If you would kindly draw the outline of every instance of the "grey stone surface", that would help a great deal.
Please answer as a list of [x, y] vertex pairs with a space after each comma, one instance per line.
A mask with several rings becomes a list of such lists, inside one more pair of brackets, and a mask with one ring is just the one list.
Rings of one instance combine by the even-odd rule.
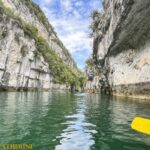
[[[150, 81], [150, 20], [150, 1], [148, 0], [104, 0], [103, 5], [104, 3], [104, 8], [102, 12], [101, 11], [101, 16], [99, 21], [99, 25], [93, 39], [93, 58], [95, 61], [96, 66], [100, 68], [103, 73], [100, 80], [101, 88], [109, 91], [117, 95], [135, 96], [135, 97], [140, 95], [145, 98], [150, 98], [149, 94], [150, 90], [150, 86], [147, 86]], [[146, 85], [146, 90], [144, 89]]]
[[[44, 60], [43, 56], [37, 51], [36, 46], [35, 40], [24, 34], [24, 32], [13, 19], [6, 19], [5, 14], [0, 21], [0, 90], [32, 90], [39, 89], [43, 90], [43, 89], [47, 90], [52, 89], [67, 89], [71, 88], [64, 85], [56, 84], [52, 83], [53, 78], [51, 74], [48, 63]], [[30, 23], [36, 26], [39, 30], [39, 34], [46, 39], [49, 44], [49, 46], [53, 48], [58, 55], [67, 63], [70, 68], [74, 68], [74, 62], [72, 58], [67, 56], [64, 52], [62, 48], [56, 43], [51, 40], [58, 38], [54, 32], [51, 33], [51, 36], [45, 27], [38, 19], [36, 15], [31, 13], [28, 7], [19, 0], [2, 0], [5, 6], [15, 11], [15, 14], [20, 16], [25, 22]]]
[[[8, 88], [12, 88], [18, 90], [32, 88], [30, 89], [38, 88], [45, 89], [49, 89], [50, 85], [50, 81], [52, 78], [50, 74], [49, 65], [45, 62], [43, 57], [39, 54], [40, 55], [35, 55], [36, 50], [35, 41], [31, 39], [25, 35], [24, 34], [23, 30], [18, 27], [12, 20], [8, 22], [6, 22], [3, 20], [0, 24], [0, 31], [3, 32], [5, 25], [5, 29], [6, 27], [8, 32], [7, 36], [1, 39], [0, 42], [1, 51], [0, 52], [0, 80], [1, 88], [6, 89]], [[15, 38], [16, 34], [19, 34], [19, 40], [18, 42]]]

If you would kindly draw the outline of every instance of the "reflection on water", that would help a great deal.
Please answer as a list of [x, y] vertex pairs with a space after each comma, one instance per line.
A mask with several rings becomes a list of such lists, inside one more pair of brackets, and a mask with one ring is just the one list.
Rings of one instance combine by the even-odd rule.
[[32, 143], [35, 150], [106, 150], [150, 150], [150, 136], [142, 134], [132, 130], [130, 127], [131, 122], [134, 117], [138, 115], [139, 116], [150, 118], [150, 104], [146, 102], [137, 102], [132, 99], [121, 98], [117, 98], [105, 95], [95, 94], [91, 95], [87, 94], [72, 94], [68, 92], [36, 92], [20, 93], [16, 92], [12, 93], [6, 92], [0, 92], [0, 143]]
[[67, 120], [65, 123], [61, 123], [67, 125], [67, 128], [63, 130], [63, 131], [59, 137], [56, 137], [61, 139], [60, 141], [60, 145], [58, 145], [56, 146], [56, 150], [63, 150], [63, 149], [67, 150], [69, 149], [76, 150], [77, 148], [82, 150], [86, 150], [90, 149], [90, 145], [91, 146], [95, 143], [93, 139], [92, 138], [92, 134], [96, 133], [95, 126], [96, 125], [87, 122], [86, 119], [85, 113], [86, 107], [86, 102], [85, 97], [80, 94], [75, 95], [77, 96], [76, 113], [77, 114], [67, 115], [64, 117], [68, 119]]

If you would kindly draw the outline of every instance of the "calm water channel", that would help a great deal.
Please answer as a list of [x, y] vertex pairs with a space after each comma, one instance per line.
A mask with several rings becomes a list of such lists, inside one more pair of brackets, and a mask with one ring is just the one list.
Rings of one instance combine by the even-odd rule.
[[31, 92], [27, 93], [11, 92], [0, 92], [0, 144], [9, 143], [9, 144], [13, 143], [28, 143], [33, 144], [33, 149], [36, 150], [150, 150], [150, 136], [142, 134], [132, 130], [130, 126], [132, 119], [136, 116], [138, 116], [150, 118], [150, 104], [146, 102], [136, 101], [132, 99], [113, 97], [105, 95], [95, 94], [91, 95], [87, 94], [81, 94], [79, 93], [73, 94], [65, 92]]

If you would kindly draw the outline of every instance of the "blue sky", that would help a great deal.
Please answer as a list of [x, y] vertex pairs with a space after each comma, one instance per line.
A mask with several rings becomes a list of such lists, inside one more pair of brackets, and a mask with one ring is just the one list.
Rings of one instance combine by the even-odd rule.
[[45, 13], [50, 22], [53, 26], [58, 36], [64, 44], [69, 51], [76, 62], [79, 68], [83, 69], [85, 66], [85, 62], [92, 52], [92, 41], [89, 37], [90, 13], [92, 10], [97, 9], [101, 10], [102, 6], [101, 4], [101, 0], [33, 0], [38, 4], [39, 4], [42, 9]]

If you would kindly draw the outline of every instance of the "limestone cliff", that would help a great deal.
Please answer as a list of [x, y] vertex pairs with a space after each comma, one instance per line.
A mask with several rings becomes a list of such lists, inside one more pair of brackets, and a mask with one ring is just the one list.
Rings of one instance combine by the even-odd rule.
[[150, 0], [103, 0], [103, 9], [96, 19], [95, 23], [99, 22], [98, 23], [93, 30], [93, 59], [97, 68], [103, 73], [100, 76], [99, 82], [101, 86], [100, 88], [106, 92], [108, 92], [119, 95], [123, 95], [135, 97], [146, 98], [150, 98], [150, 15], [149, 17], [150, 11]]
[[57, 36], [54, 30], [41, 10], [38, 5], [37, 5], [30, 0], [0, 0], [0, 89], [6, 90], [11, 89], [19, 90], [40, 89], [60, 88], [64, 89], [68, 89], [73, 82], [80, 74], [80, 72], [77, 67], [74, 61], [68, 51], [64, 46]]
[[85, 88], [86, 92], [90, 92], [88, 93], [95, 92], [93, 93], [97, 92], [101, 92], [100, 91], [101, 86], [99, 80], [101, 79], [100, 74], [101, 74], [98, 68], [96, 68], [96, 65], [94, 63], [92, 58], [90, 58], [86, 61], [86, 65], [85, 72], [88, 78]]

